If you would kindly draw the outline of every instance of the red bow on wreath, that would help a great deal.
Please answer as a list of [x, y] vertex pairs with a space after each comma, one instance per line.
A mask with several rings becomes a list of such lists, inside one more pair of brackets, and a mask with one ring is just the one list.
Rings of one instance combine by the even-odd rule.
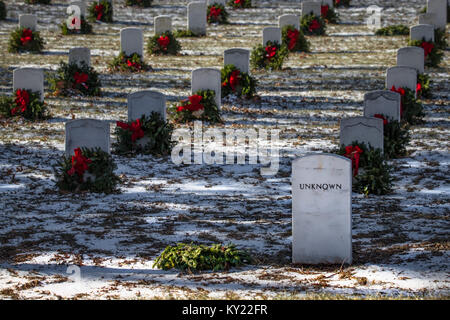
[[320, 25], [318, 21], [316, 20], [318, 19], [313, 19], [315, 20], [312, 20], [309, 27], [309, 31], [312, 32], [315, 30], [320, 28]]
[[235, 91], [236, 87], [239, 83], [239, 78], [240, 72], [239, 70], [235, 70], [231, 73], [229, 81], [232, 91]]
[[102, 17], [104, 13], [103, 10], [104, 12], [104, 6], [101, 4], [95, 6], [95, 13], [97, 16], [96, 20], [101, 20]]
[[388, 124], [388, 120], [381, 114], [375, 114], [374, 117], [377, 118], [382, 119], [383, 121], [383, 125], [384, 125]]
[[75, 72], [74, 76], [75, 84], [80, 84], [86, 88], [87, 90], [88, 88], [89, 87], [85, 84], [88, 80], [88, 74], [84, 73]]
[[16, 92], [16, 97], [15, 101], [16, 107], [11, 110], [11, 115], [14, 115], [20, 110], [21, 113], [24, 113], [26, 110], [29, 103], [30, 99], [28, 91], [19, 89]]
[[287, 35], [288, 40], [289, 38], [288, 48], [289, 50], [293, 50], [298, 40], [299, 36], [299, 31], [296, 29], [292, 30], [288, 30]]
[[[401, 87], [397, 88], [394, 86], [392, 86], [391, 91], [399, 93], [402, 97], [406, 94], [405, 90], [402, 88]], [[403, 111], [403, 102], [401, 97], [400, 113], [402, 117]]]
[[216, 21], [217, 20], [221, 13], [221, 9], [219, 8], [214, 7], [216, 6], [212, 6], [210, 10], [210, 12], [209, 17], [213, 17]]
[[167, 36], [160, 36], [158, 39], [158, 43], [160, 47], [164, 50], [167, 50], [167, 48], [170, 42], [170, 38]]
[[352, 163], [353, 173], [355, 177], [358, 173], [359, 167], [360, 155], [364, 152], [357, 146], [348, 146], [344, 148], [346, 152], [344, 156], [352, 160]]
[[178, 106], [177, 109], [178, 112], [185, 110], [188, 110], [192, 112], [196, 112], [196, 111], [204, 109], [204, 107], [200, 102], [202, 101], [203, 97], [199, 95], [193, 95], [193, 96], [188, 97], [190, 104], [183, 106]]
[[325, 6], [321, 6], [321, 14], [323, 17], [327, 17], [329, 9], [329, 6], [327, 5], [323, 5]]
[[72, 158], [72, 167], [67, 173], [72, 176], [76, 173], [77, 173], [80, 178], [82, 178], [85, 171], [88, 170], [89, 166], [88, 165], [93, 161], [82, 155], [82, 152], [80, 148], [78, 148], [74, 150], [75, 154]]
[[266, 53], [266, 57], [269, 61], [270, 60], [276, 55], [277, 51], [277, 47], [275, 46], [267, 46], [265, 49]]
[[133, 62], [129, 60], [127, 60], [127, 64], [128, 66], [133, 68], [139, 70], [141, 69], [141, 65], [139, 63]]
[[32, 30], [28, 28], [24, 28], [22, 32], [22, 38], [21, 36], [20, 40], [22, 44], [22, 45], [26, 45], [29, 42], [33, 40], [33, 37]]
[[234, 3], [239, 5], [243, 5], [243, 4], [242, 0], [235, 0]]
[[117, 126], [123, 129], [128, 130], [132, 132], [132, 137], [131, 135], [132, 142], [134, 142], [138, 139], [144, 137], [145, 134], [141, 126], [141, 124], [140, 119], [135, 120], [137, 121], [131, 123], [131, 125], [123, 122], [116, 122]]
[[434, 44], [430, 42], [423, 41], [421, 44], [421, 46], [424, 50], [425, 56], [425, 58], [431, 53], [434, 48]]

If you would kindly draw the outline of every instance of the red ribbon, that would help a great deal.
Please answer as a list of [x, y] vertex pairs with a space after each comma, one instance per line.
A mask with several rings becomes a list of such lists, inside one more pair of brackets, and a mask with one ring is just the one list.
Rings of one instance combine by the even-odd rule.
[[21, 114], [25, 112], [30, 101], [30, 99], [28, 91], [20, 89], [19, 88], [16, 92], [16, 97], [15, 101], [16, 107], [11, 110], [11, 115], [15, 115], [20, 109]]
[[238, 5], [241, 5], [242, 7], [243, 3], [242, 0], [235, 0], [234, 3]]
[[117, 121], [117, 126], [123, 129], [128, 130], [132, 132], [132, 138], [131, 136], [132, 142], [134, 142], [138, 139], [144, 137], [145, 134], [143, 130], [142, 129], [140, 119], [138, 119], [130, 124], [129, 124], [122, 122]]
[[88, 166], [92, 161], [86, 157], [82, 155], [82, 152], [80, 148], [78, 148], [74, 150], [75, 154], [72, 158], [72, 167], [67, 173], [72, 176], [76, 173], [77, 173], [80, 178], [82, 178], [85, 171], [88, 170], [89, 166]]
[[422, 90], [422, 87], [420, 83], [417, 83], [416, 87], [416, 91], [419, 92]]
[[[397, 92], [398, 93], [403, 97], [405, 94], [406, 93], [404, 89], [400, 87], [398, 88], [397, 88], [394, 86], [392, 86], [391, 91]], [[401, 97], [400, 113], [401, 117], [403, 113], [403, 100]]]
[[320, 25], [318, 21], [316, 20], [318, 19], [313, 19], [315, 20], [312, 20], [309, 27], [309, 31], [312, 32], [315, 30], [320, 28]]
[[348, 146], [346, 147], [345, 148], [346, 153], [344, 156], [352, 160], [352, 163], [353, 173], [355, 177], [358, 173], [359, 167], [360, 154], [364, 153], [363, 152], [358, 146]]
[[289, 38], [288, 48], [289, 50], [293, 50], [298, 40], [299, 36], [299, 31], [296, 29], [292, 30], [288, 30], [287, 35], [288, 40]]
[[382, 119], [383, 121], [383, 125], [384, 125], [388, 124], [388, 120], [381, 114], [375, 114], [374, 117], [377, 118]]
[[104, 12], [104, 6], [101, 4], [95, 6], [95, 13], [97, 16], [97, 20], [101, 20], [102, 17], [104, 13], [103, 10]]
[[158, 42], [159, 46], [163, 48], [163, 50], [167, 50], [167, 48], [170, 42], [170, 38], [167, 36], [161, 36], [158, 38]]
[[190, 103], [184, 106], [178, 106], [177, 109], [178, 112], [185, 110], [189, 110], [189, 111], [193, 112], [204, 109], [204, 107], [201, 103], [203, 97], [199, 95], [193, 95], [188, 98]]
[[265, 49], [266, 53], [266, 57], [269, 61], [270, 60], [276, 55], [277, 51], [277, 47], [275, 46], [267, 46]]
[[87, 82], [88, 78], [88, 74], [84, 73], [75, 72], [74, 77], [75, 83], [83, 85], [87, 90], [88, 88], [88, 87], [85, 83]]
[[329, 9], [329, 6], [327, 5], [323, 5], [325, 6], [321, 6], [321, 13], [322, 17], [327, 17]]
[[32, 30], [28, 28], [24, 28], [22, 32], [22, 38], [21, 36], [20, 40], [22, 44], [22, 45], [26, 45], [29, 42], [33, 40], [33, 37]]
[[212, 6], [210, 10], [209, 17], [210, 18], [214, 18], [214, 20], [218, 20], [219, 15], [220, 17], [221, 12], [221, 8], [217, 8], [214, 6]]
[[139, 63], [133, 62], [129, 60], [127, 60], [127, 64], [128, 66], [133, 68], [139, 70], [141, 69], [141, 65]]
[[421, 47], [424, 49], [425, 57], [425, 58], [432, 52], [434, 48], [434, 44], [432, 42], [428, 42], [424, 41], [421, 43]]
[[235, 70], [231, 73], [229, 81], [232, 91], [235, 91], [236, 87], [239, 83], [239, 78], [240, 72], [239, 70]]

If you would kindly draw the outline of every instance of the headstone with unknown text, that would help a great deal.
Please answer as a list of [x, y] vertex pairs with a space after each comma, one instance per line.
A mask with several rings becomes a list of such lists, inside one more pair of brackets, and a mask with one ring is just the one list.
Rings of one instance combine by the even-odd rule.
[[78, 119], [66, 122], [65, 129], [65, 151], [67, 156], [73, 155], [76, 148], [99, 148], [104, 151], [110, 153], [110, 128], [109, 123], [110, 122], [92, 119]]

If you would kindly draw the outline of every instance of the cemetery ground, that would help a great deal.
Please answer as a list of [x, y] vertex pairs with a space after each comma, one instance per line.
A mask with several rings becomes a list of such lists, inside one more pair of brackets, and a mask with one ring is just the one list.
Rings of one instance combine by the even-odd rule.
[[[209, 27], [206, 38], [181, 38], [182, 55], [173, 57], [144, 57], [154, 70], [136, 75], [109, 74], [106, 64], [118, 53], [120, 28], [131, 26], [142, 26], [146, 41], [153, 33], [153, 16], [164, 14], [173, 15], [174, 29], [185, 28], [185, 2], [154, 1], [155, 6], [147, 9], [125, 9], [122, 1], [117, 1], [113, 24], [94, 24], [94, 36], [62, 36], [55, 22], [63, 20], [67, 1], [57, 0], [53, 6], [30, 6], [20, 3], [10, 10], [9, 20], [0, 24], [0, 89], [2, 93], [11, 93], [13, 69], [25, 65], [45, 68], [47, 72], [55, 71], [60, 60], [66, 61], [69, 48], [76, 46], [91, 47], [92, 64], [101, 74], [104, 96], [93, 98], [57, 98], [49, 94], [47, 83], [45, 99], [51, 111], [52, 119], [33, 123], [17, 118], [0, 120], [0, 298], [27, 299], [217, 299], [433, 298], [449, 298], [449, 211], [449, 140], [449, 55], [447, 50], [441, 68], [429, 69], [434, 97], [425, 101], [425, 124], [412, 127], [412, 140], [408, 147], [409, 156], [391, 162], [395, 179], [393, 193], [384, 197], [353, 194], [353, 263], [349, 265], [321, 266], [292, 265], [291, 260], [291, 164], [293, 159], [308, 152], [321, 152], [336, 148], [339, 140], [339, 119], [362, 114], [364, 92], [384, 89], [385, 69], [396, 64], [396, 50], [406, 45], [407, 36], [375, 37], [365, 24], [367, 1], [354, 0], [351, 8], [338, 10], [343, 23], [329, 26], [325, 37], [310, 37], [312, 52], [308, 54], [292, 54], [279, 72], [252, 72], [258, 80], [259, 99], [248, 101], [231, 98], [223, 100], [223, 124], [218, 127], [280, 129], [280, 168], [275, 176], [260, 175], [261, 165], [174, 165], [169, 158], [146, 156], [131, 158], [113, 155], [118, 167], [116, 172], [123, 180], [118, 194], [61, 194], [55, 186], [52, 168], [64, 152], [64, 123], [70, 119], [91, 118], [111, 121], [111, 132], [116, 120], [127, 120], [126, 95], [148, 87], [163, 92], [171, 104], [189, 95], [191, 70], [200, 67], [222, 67], [224, 49], [235, 47], [250, 48], [261, 41], [262, 28], [276, 24], [278, 15], [297, 12], [292, 1], [257, 1], [258, 8], [230, 12], [230, 25]], [[153, 262], [165, 247], [179, 242], [210, 244], [233, 243], [256, 258], [253, 264], [223, 272], [183, 273], [152, 268]], [[16, 26], [19, 13], [38, 13], [41, 34], [47, 43], [42, 55], [6, 53], [9, 32]], [[383, 23], [413, 25], [425, 1], [378, 1], [372, 3], [383, 7]], [[81, 280], [70, 276], [67, 266], [80, 266]]]

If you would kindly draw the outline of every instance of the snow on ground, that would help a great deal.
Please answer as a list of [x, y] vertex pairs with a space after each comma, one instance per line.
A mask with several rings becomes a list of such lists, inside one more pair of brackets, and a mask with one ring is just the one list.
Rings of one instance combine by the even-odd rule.
[[[257, 298], [304, 297], [316, 293], [371, 296], [449, 296], [449, 91], [449, 56], [447, 51], [441, 68], [429, 70], [436, 98], [424, 101], [427, 123], [413, 128], [408, 157], [392, 161], [396, 180], [394, 193], [383, 197], [353, 195], [353, 247], [354, 263], [350, 266], [297, 266], [291, 264], [291, 197], [290, 176], [292, 159], [307, 152], [321, 152], [337, 147], [339, 118], [362, 114], [362, 100], [365, 92], [383, 88], [385, 69], [395, 64], [395, 50], [406, 44], [407, 37], [377, 37], [364, 25], [367, 2], [354, 0], [351, 8], [338, 10], [343, 24], [329, 26], [328, 37], [311, 38], [312, 53], [291, 55], [282, 72], [257, 72], [259, 101], [225, 100], [223, 106], [224, 128], [280, 129], [280, 168], [276, 176], [266, 177], [260, 174], [261, 165], [174, 165], [170, 159], [141, 156], [132, 159], [113, 155], [123, 182], [120, 194], [60, 194], [55, 187], [52, 168], [64, 151], [64, 122], [71, 119], [88, 117], [113, 122], [126, 119], [126, 95], [137, 90], [152, 88], [165, 93], [171, 103], [187, 96], [190, 89], [190, 70], [200, 67], [222, 67], [222, 49], [234, 47], [251, 47], [259, 42], [263, 26], [276, 25], [279, 14], [298, 12], [295, 1], [257, 1], [258, 8], [242, 11], [230, 10], [230, 26], [211, 26], [205, 39], [181, 39], [184, 55], [175, 57], [145, 57], [155, 71], [137, 75], [108, 74], [106, 64], [118, 50], [120, 29], [130, 25], [143, 27], [146, 40], [153, 32], [153, 16], [161, 14], [172, 14], [175, 29], [185, 27], [185, 1], [156, 1], [153, 8], [138, 10], [125, 8], [122, 1], [116, 1], [115, 24], [95, 24], [96, 35], [62, 37], [55, 23], [63, 20], [67, 1], [54, 0], [52, 6], [33, 6], [15, 1], [6, 1], [10, 10], [7, 21], [1, 23], [0, 92], [10, 94], [12, 85], [12, 69], [27, 65], [42, 66], [49, 72], [55, 71], [60, 60], [67, 60], [68, 49], [73, 46], [90, 46], [94, 65], [100, 71], [105, 96], [94, 98], [58, 98], [47, 96], [53, 119], [32, 124], [18, 119], [0, 120], [0, 297], [45, 299], [68, 298], [140, 299], [147, 298]], [[180, 241], [202, 243], [231, 242], [248, 251], [256, 258], [256, 264], [224, 272], [185, 274], [152, 268], [153, 261], [166, 246]], [[14, 55], [5, 53], [9, 31], [15, 27], [19, 12], [38, 13], [39, 27], [47, 44], [43, 55]], [[412, 25], [425, 1], [378, 1], [370, 2], [383, 7], [383, 23]]]

